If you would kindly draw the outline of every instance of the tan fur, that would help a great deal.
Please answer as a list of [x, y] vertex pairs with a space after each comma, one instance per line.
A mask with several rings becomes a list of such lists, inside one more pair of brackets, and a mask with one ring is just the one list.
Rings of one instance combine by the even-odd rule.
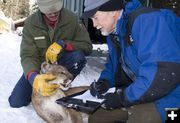
[[85, 86], [70, 88], [70, 84], [72, 79], [72, 75], [67, 71], [67, 69], [59, 65], [54, 64], [52, 65], [45, 63], [43, 63], [41, 67], [42, 71], [45, 73], [50, 73], [56, 76], [56, 79], [52, 81], [49, 82], [54, 83], [56, 83], [60, 85], [61, 89], [60, 89], [53, 95], [49, 97], [44, 97], [39, 94], [33, 90], [32, 99], [32, 103], [34, 108], [39, 116], [43, 119], [48, 123], [83, 123], [83, 119], [82, 118], [81, 113], [69, 108], [66, 108], [56, 103], [55, 101], [60, 98], [85, 90], [89, 88], [88, 86]]

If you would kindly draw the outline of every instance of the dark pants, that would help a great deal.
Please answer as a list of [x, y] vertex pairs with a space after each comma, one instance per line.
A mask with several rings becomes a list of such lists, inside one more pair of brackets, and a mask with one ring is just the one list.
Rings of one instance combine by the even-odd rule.
[[[30, 83], [25, 78], [24, 73], [17, 83], [11, 94], [9, 98], [9, 103], [11, 107], [20, 108], [18, 107], [27, 106], [31, 101], [32, 87]], [[67, 68], [69, 72], [73, 74], [74, 78], [78, 75], [85, 65], [86, 64], [86, 60], [84, 54], [82, 52], [78, 51], [73, 51], [75, 52], [66, 52], [59, 58], [57, 62], [61, 65]]]
[[147, 104], [142, 104], [136, 105], [126, 109], [107, 110], [101, 109], [103, 108], [98, 109], [95, 113], [89, 116], [89, 122], [87, 123], [162, 123], [160, 117], [159, 113], [158, 113], [154, 104], [155, 103], [145, 103]]

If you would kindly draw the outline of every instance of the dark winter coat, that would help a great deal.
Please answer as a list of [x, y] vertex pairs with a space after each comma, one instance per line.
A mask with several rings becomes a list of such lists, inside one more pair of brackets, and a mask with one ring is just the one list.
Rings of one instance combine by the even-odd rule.
[[[131, 78], [133, 82], [124, 90], [124, 97], [123, 103], [126, 103], [126, 105], [132, 105], [142, 103], [150, 102], [154, 102], [160, 114], [162, 121], [165, 122], [166, 113], [165, 112], [165, 108], [169, 108], [180, 107], [180, 18], [174, 15], [171, 11], [167, 10], [162, 10], [154, 12], [146, 13], [138, 16], [135, 20], [132, 27], [131, 34], [133, 41], [128, 45], [125, 40], [126, 29], [127, 19], [127, 15], [131, 13], [134, 10], [141, 6], [137, 3], [129, 2], [126, 6], [123, 13], [122, 17], [118, 21], [116, 26], [118, 34], [119, 39], [119, 43], [121, 47], [121, 58], [120, 58], [123, 68], [127, 75]], [[110, 37], [108, 37], [107, 42], [109, 50], [109, 56], [108, 61], [105, 68], [102, 72], [100, 78], [103, 79], [107, 79], [112, 87], [115, 85], [115, 76], [117, 64], [117, 55], [113, 44]]]
[[41, 12], [39, 11], [38, 11], [26, 19], [25, 24], [23, 31], [23, 34], [20, 53], [21, 58], [21, 62], [24, 72], [25, 76], [27, 76], [27, 73], [31, 71], [39, 71], [40, 67], [40, 65], [45, 59], [45, 54], [48, 47], [54, 42], [60, 39], [61, 39], [65, 42], [68, 42], [72, 44], [74, 50], [79, 50], [83, 51], [85, 55], [89, 55], [91, 53], [92, 47], [92, 46], [88, 33], [84, 27], [78, 23], [78, 20], [76, 16], [71, 12], [63, 8], [61, 11], [58, 23], [55, 28], [53, 33], [48, 29], [47, 25], [46, 25]]

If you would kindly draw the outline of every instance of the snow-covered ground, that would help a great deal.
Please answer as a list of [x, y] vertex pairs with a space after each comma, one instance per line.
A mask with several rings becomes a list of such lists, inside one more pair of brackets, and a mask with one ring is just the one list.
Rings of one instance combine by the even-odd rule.
[[[20, 108], [12, 108], [10, 107], [8, 102], [8, 98], [12, 91], [15, 85], [22, 74], [22, 68], [20, 62], [20, 56], [19, 58], [20, 48], [21, 36], [16, 35], [18, 34], [8, 33], [3, 33], [5, 34], [0, 34], [0, 123], [44, 123], [44, 122], [36, 113], [33, 108], [31, 104], [28, 106]], [[99, 75], [100, 72], [103, 67], [104, 61], [105, 63], [105, 58], [93, 57], [89, 56], [91, 57], [87, 57], [88, 62], [86, 66], [82, 71], [76, 78], [73, 83], [73, 86], [85, 85], [89, 85], [94, 79], [98, 79]], [[107, 46], [105, 45], [94, 45], [93, 48], [95, 49], [99, 48], [103, 50], [107, 51]]]

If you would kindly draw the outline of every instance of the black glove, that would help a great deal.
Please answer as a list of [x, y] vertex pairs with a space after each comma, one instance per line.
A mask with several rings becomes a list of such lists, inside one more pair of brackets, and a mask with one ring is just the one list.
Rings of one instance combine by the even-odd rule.
[[123, 107], [127, 107], [127, 102], [124, 98], [123, 90], [119, 89], [117, 89], [119, 90], [113, 93], [107, 93], [104, 97], [105, 101], [103, 107], [107, 109], [114, 109]]
[[120, 96], [119, 94], [115, 93], [108, 93], [104, 96], [105, 100], [104, 105], [103, 107], [107, 109], [114, 109], [123, 107], [122, 102], [121, 104], [122, 100], [121, 102], [119, 95]]
[[109, 86], [108, 81], [104, 79], [101, 79], [96, 82], [91, 83], [90, 88], [90, 92], [92, 96], [97, 96], [98, 97], [102, 94], [106, 92], [109, 88]]

